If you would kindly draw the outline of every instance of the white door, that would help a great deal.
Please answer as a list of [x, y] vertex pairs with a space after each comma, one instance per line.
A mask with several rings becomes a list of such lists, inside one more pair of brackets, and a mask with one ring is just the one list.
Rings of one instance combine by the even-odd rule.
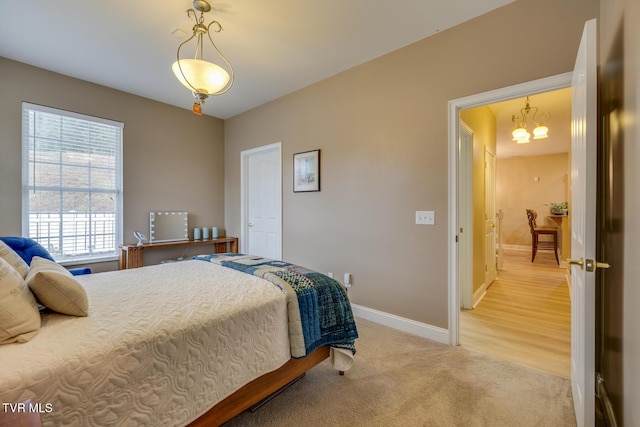
[[594, 396], [595, 392], [595, 275], [589, 265], [594, 263], [596, 252], [596, 166], [597, 144], [597, 43], [596, 20], [586, 22], [579, 49], [572, 78], [572, 152], [571, 176], [572, 194], [571, 215], [572, 219], [571, 276], [572, 313], [571, 317], [572, 333], [571, 376], [574, 406], [578, 426], [593, 426], [595, 422]]
[[278, 260], [282, 258], [282, 216], [281, 173], [281, 156], [280, 143], [243, 152], [242, 157], [243, 170], [242, 175], [244, 179], [242, 186], [244, 194], [242, 199], [243, 209], [243, 247], [242, 252], [249, 254]]
[[485, 284], [487, 288], [497, 277], [496, 260], [496, 244], [495, 223], [496, 219], [495, 198], [495, 190], [496, 186], [495, 177], [495, 169], [496, 163], [494, 155], [485, 149], [485, 242], [484, 247], [485, 269]]

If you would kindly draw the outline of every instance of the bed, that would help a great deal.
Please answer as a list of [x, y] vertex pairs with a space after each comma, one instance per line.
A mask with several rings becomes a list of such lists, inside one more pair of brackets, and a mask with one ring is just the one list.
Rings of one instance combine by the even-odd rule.
[[74, 277], [86, 292], [89, 303], [88, 317], [76, 317], [45, 310], [41, 315], [41, 326], [35, 337], [25, 343], [0, 345], [0, 397], [3, 402], [19, 402], [26, 397], [37, 397], [43, 425], [123, 425], [204, 426], [219, 425], [303, 374], [308, 369], [329, 357], [337, 371], [347, 371], [352, 364], [357, 331], [346, 293], [340, 285], [323, 275], [292, 264], [235, 254], [215, 254], [194, 260]]

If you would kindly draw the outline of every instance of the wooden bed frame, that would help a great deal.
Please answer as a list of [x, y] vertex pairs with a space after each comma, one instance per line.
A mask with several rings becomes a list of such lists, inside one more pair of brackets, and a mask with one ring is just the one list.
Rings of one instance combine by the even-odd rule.
[[247, 384], [217, 404], [207, 412], [191, 423], [187, 427], [217, 427], [261, 401], [279, 390], [302, 375], [307, 371], [329, 357], [330, 346], [324, 346], [317, 349], [309, 355], [301, 359], [291, 359], [280, 368], [264, 375]]

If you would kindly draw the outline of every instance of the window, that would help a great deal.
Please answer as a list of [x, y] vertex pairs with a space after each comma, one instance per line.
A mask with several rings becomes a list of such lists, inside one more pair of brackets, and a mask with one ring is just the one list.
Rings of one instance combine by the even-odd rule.
[[122, 238], [122, 132], [124, 127], [122, 123], [23, 102], [22, 119], [22, 221], [23, 235], [31, 237], [48, 249], [56, 261], [83, 261], [115, 257]]

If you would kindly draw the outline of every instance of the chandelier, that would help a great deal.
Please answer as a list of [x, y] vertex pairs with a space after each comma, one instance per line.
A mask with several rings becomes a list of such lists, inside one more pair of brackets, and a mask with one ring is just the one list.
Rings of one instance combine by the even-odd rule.
[[[542, 122], [536, 122], [536, 115], [538, 112], [538, 107], [530, 106], [530, 101], [528, 96], [526, 99], [525, 107], [521, 109], [519, 115], [512, 115], [512, 122], [515, 123], [516, 128], [512, 132], [513, 141], [519, 144], [524, 143], [529, 143], [531, 135], [527, 129], [527, 120], [531, 114], [530, 120], [535, 126], [533, 130], [533, 139], [543, 139], [548, 137], [548, 127]], [[547, 120], [550, 116], [549, 112], [541, 113], [541, 120]]]
[[[217, 47], [211, 37], [211, 31], [218, 33], [222, 31], [222, 27], [218, 21], [214, 20], [207, 25], [204, 24], [204, 13], [211, 11], [211, 6], [206, 0], [194, 0], [193, 5], [194, 9], [186, 10], [188, 17], [193, 19], [195, 23], [190, 37], [179, 45], [177, 52], [177, 60], [172, 64], [172, 69], [176, 77], [186, 88], [190, 90], [196, 99], [193, 105], [192, 111], [197, 114], [202, 114], [202, 105], [208, 97], [224, 94], [230, 89], [234, 82], [234, 70], [230, 63]], [[226, 69], [204, 59], [204, 38], [206, 34], [217, 54], [226, 65]], [[195, 53], [193, 59], [181, 59], [181, 49], [188, 43], [195, 39]], [[201, 13], [198, 18], [196, 10]]]

